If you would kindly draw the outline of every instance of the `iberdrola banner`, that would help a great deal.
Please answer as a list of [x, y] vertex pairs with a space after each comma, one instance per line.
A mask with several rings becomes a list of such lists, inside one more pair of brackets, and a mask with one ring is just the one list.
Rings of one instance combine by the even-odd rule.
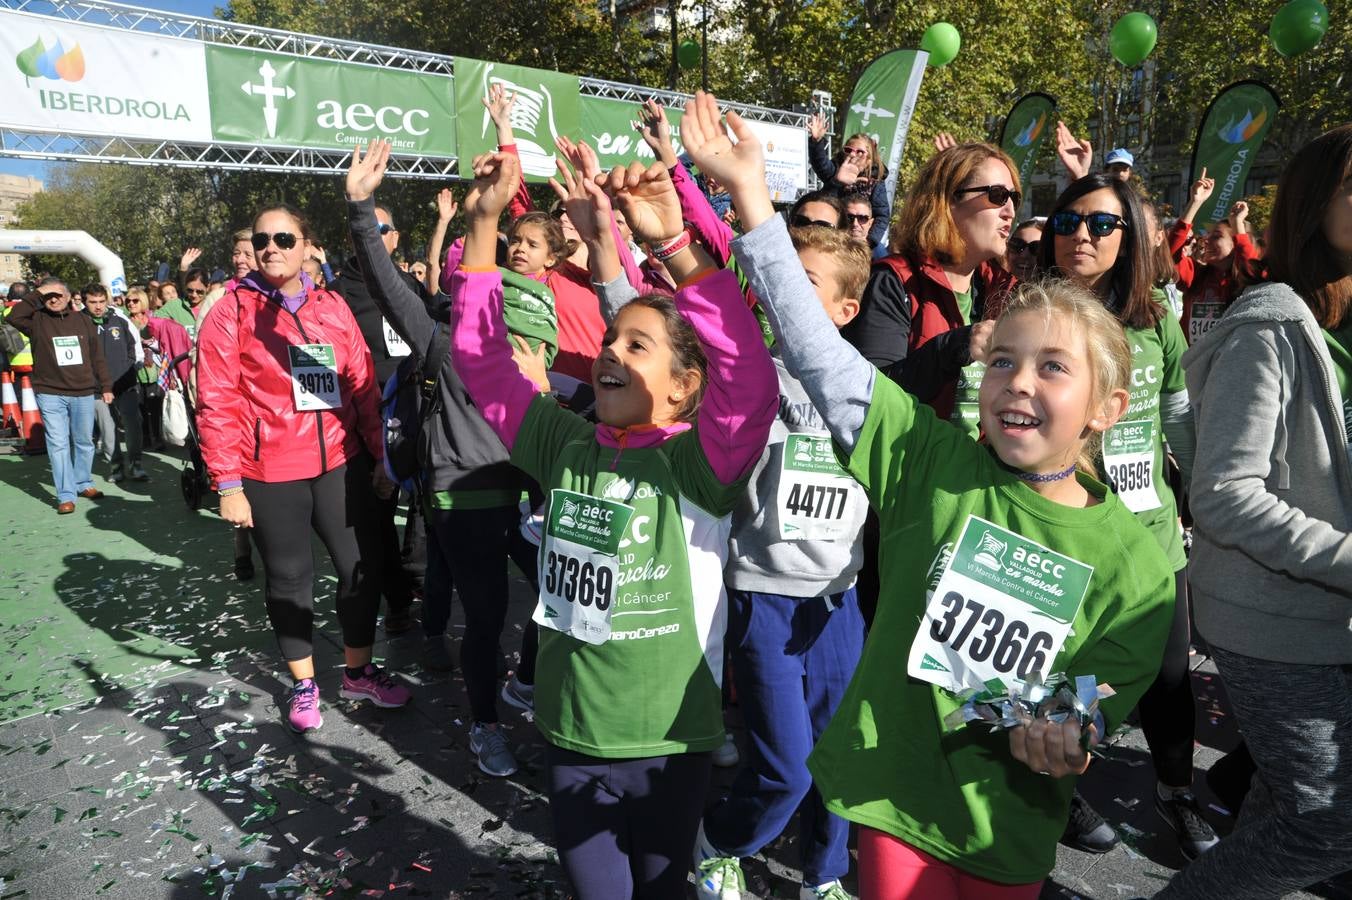
[[843, 139], [855, 133], [868, 133], [878, 144], [880, 156], [888, 166], [887, 185], [889, 198], [895, 195], [898, 169], [918, 94], [928, 60], [928, 53], [920, 50], [893, 50], [878, 57], [861, 74], [852, 93], [841, 134]]
[[1196, 220], [1199, 224], [1212, 224], [1224, 221], [1232, 204], [1243, 197], [1247, 174], [1273, 124], [1281, 103], [1270, 87], [1258, 81], [1247, 80], [1234, 83], [1221, 91], [1207, 109], [1197, 135], [1192, 159], [1191, 178], [1196, 181], [1204, 167], [1217, 184], [1212, 196], [1198, 213]]
[[1014, 104], [1003, 124], [999, 142], [1000, 147], [1014, 160], [1021, 183], [1026, 186], [1031, 176], [1046, 137], [1052, 130], [1049, 126], [1055, 119], [1057, 103], [1056, 99], [1044, 93], [1034, 92], [1025, 95]]

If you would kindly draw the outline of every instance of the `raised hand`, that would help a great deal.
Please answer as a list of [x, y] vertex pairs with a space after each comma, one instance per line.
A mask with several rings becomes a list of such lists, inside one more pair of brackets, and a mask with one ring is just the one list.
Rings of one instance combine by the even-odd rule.
[[[587, 243], [597, 241], [603, 228], [609, 230], [611, 210], [610, 199], [594, 180], [589, 181], [583, 174], [576, 174], [561, 157], [556, 163], [560, 178], [549, 178], [549, 184], [564, 205], [564, 209], [581, 239]], [[573, 154], [565, 154], [570, 160], [582, 158], [577, 149], [579, 145], [573, 145], [569, 142]]]
[[351, 201], [363, 201], [369, 198], [382, 182], [390, 154], [390, 145], [388, 141], [380, 139], [374, 139], [368, 142], [364, 156], [360, 145], [354, 148], [352, 159], [346, 176], [345, 187], [347, 199]]
[[202, 249], [195, 247], [188, 247], [183, 250], [180, 262], [179, 270], [186, 272], [190, 267], [202, 254]]
[[443, 188], [437, 194], [435, 200], [438, 211], [438, 221], [448, 223], [453, 219], [458, 209], [458, 205], [451, 190], [447, 188]]
[[1233, 230], [1237, 233], [1247, 233], [1247, 220], [1249, 213], [1249, 207], [1247, 202], [1241, 200], [1234, 203], [1229, 212], [1229, 219]]
[[1207, 171], [1204, 166], [1199, 177], [1191, 186], [1189, 192], [1190, 202], [1200, 205], [1208, 200], [1214, 191], [1215, 180], [1207, 176]]
[[515, 100], [515, 93], [507, 91], [501, 84], [495, 83], [490, 86], [488, 94], [481, 100], [495, 124], [500, 127], [505, 126], [510, 127], [510, 116]]
[[309, 247], [309, 255], [322, 266], [327, 263], [326, 251], [320, 245], [311, 243]]
[[475, 221], [489, 219], [495, 224], [517, 189], [521, 174], [519, 159], [512, 153], [499, 151], [479, 155], [472, 161], [472, 170], [475, 177], [464, 201], [465, 218]]
[[649, 99], [640, 105], [640, 121], [632, 123], [646, 144], [653, 150], [658, 159], [670, 168], [677, 163], [677, 156], [671, 138], [671, 127], [664, 108], [654, 100]]
[[952, 134], [947, 132], [938, 132], [934, 138], [934, 144], [937, 152], [942, 152], [953, 147], [957, 146], [958, 142]]
[[1057, 154], [1073, 181], [1089, 174], [1093, 153], [1092, 144], [1087, 140], [1077, 139], [1064, 122], [1058, 121], [1056, 130]]
[[844, 187], [848, 187], [854, 185], [859, 178], [860, 174], [860, 168], [852, 159], [844, 161], [838, 168], [834, 180]]
[[607, 175], [601, 176], [607, 191], [623, 212], [630, 227], [639, 240], [655, 244], [666, 242], [681, 234], [684, 227], [679, 198], [666, 167], [659, 162], [645, 168], [642, 163], [634, 162], [628, 167], [618, 166]]
[[735, 145], [721, 122], [716, 97], [701, 91], [687, 102], [682, 125], [682, 138], [685, 149], [702, 172], [726, 186], [738, 210], [741, 222], [748, 231], [775, 215], [766, 183], [763, 151], [760, 141], [736, 112], [728, 111], [725, 121], [738, 140]]
[[824, 138], [827, 132], [827, 126], [824, 117], [815, 113], [809, 118], [808, 123], [809, 135], [814, 140], [820, 140]]

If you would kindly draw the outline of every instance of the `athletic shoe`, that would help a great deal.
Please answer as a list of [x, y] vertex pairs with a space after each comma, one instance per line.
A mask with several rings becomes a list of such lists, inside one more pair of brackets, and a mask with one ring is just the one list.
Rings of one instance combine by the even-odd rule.
[[410, 606], [395, 610], [389, 610], [384, 618], [384, 629], [387, 634], [399, 634], [411, 630], [414, 624]]
[[505, 736], [501, 728], [491, 728], [475, 722], [470, 731], [470, 750], [476, 755], [478, 767], [486, 774], [496, 777], [505, 777], [514, 774], [518, 770], [518, 765], [510, 749]]
[[712, 752], [712, 761], [715, 766], [726, 768], [736, 767], [740, 761], [740, 754], [732, 734], [725, 734], [725, 742]]
[[120, 466], [114, 466], [108, 477], [108, 482], [115, 484], [121, 483], [126, 477], [126, 471]]
[[1156, 811], [1177, 834], [1180, 851], [1191, 861], [1220, 842], [1218, 836], [1202, 815], [1194, 795], [1189, 791], [1175, 792], [1168, 798], [1162, 798], [1156, 789], [1155, 804]]
[[145, 471], [140, 463], [134, 463], [131, 469], [131, 478], [133, 481], [142, 482], [149, 480], [149, 475]]
[[800, 900], [853, 900], [843, 887], [839, 880], [835, 880], [815, 887], [804, 885], [800, 889]]
[[1072, 798], [1068, 822], [1061, 839], [1062, 843], [1089, 853], [1107, 853], [1119, 844], [1120, 838], [1116, 833], [1076, 790]]
[[431, 671], [443, 672], [450, 671], [455, 668], [455, 662], [448, 646], [447, 637], [443, 634], [426, 637], [420, 660], [422, 667]]
[[718, 850], [711, 845], [705, 835], [703, 822], [701, 821], [694, 850], [694, 862], [696, 893], [699, 900], [740, 900], [742, 891], [746, 889], [744, 876], [737, 857], [722, 856]]
[[288, 719], [291, 729], [299, 734], [318, 729], [323, 725], [323, 719], [319, 709], [319, 690], [313, 679], [303, 679], [295, 684], [288, 698]]
[[534, 713], [534, 685], [522, 683], [514, 674], [504, 683], [501, 693], [502, 700], [509, 705], [523, 711]]
[[380, 708], [396, 708], [404, 706], [411, 698], [411, 693], [408, 688], [373, 664], [367, 663], [359, 677], [351, 679], [345, 670], [340, 695], [345, 699], [358, 700], [367, 699]]

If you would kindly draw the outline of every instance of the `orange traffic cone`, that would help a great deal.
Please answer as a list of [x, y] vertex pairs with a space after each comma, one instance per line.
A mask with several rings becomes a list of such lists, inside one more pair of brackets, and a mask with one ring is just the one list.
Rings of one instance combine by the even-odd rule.
[[21, 394], [22, 402], [21, 415], [22, 432], [26, 440], [25, 451], [29, 453], [45, 453], [45, 435], [33, 388], [28, 375], [21, 375]]
[[2, 401], [2, 410], [0, 410], [0, 429], [18, 428], [21, 420], [21, 408], [14, 388], [12, 372], [2, 372], [0, 376], [0, 401]]

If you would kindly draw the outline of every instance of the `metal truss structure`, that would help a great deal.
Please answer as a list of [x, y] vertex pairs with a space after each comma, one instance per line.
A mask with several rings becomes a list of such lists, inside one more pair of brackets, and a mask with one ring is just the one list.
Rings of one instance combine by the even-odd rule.
[[[436, 75], [454, 76], [454, 57], [291, 32], [138, 7], [104, 0], [0, 0], [0, 10], [30, 13], [86, 24], [252, 49]], [[0, 128], [0, 156], [53, 160], [177, 166], [181, 167], [320, 174], [344, 173], [351, 157], [350, 150], [276, 147], [215, 142], [160, 141]], [[580, 94], [637, 103], [654, 97], [668, 104], [683, 103], [686, 95], [581, 76]], [[459, 177], [458, 160], [438, 157], [395, 155], [389, 161], [389, 177], [444, 179]], [[805, 128], [809, 112], [777, 110], [748, 104], [726, 103], [747, 119]]]

